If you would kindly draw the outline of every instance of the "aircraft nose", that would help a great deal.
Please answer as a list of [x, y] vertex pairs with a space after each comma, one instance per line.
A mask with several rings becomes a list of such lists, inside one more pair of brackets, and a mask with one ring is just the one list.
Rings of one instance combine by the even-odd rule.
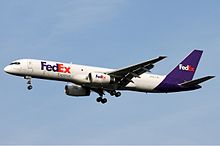
[[6, 66], [4, 69], [4, 70], [6, 73], [10, 73], [11, 67], [10, 66]]

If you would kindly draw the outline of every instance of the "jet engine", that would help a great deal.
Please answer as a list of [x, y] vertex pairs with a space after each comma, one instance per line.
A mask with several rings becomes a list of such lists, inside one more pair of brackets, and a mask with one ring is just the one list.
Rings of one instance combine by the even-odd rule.
[[91, 91], [88, 89], [79, 85], [73, 84], [69, 84], [65, 86], [65, 93], [70, 96], [89, 96]]
[[89, 73], [88, 78], [89, 76], [90, 83], [95, 84], [110, 84], [115, 82], [115, 78], [112, 77], [106, 74], [100, 73]]

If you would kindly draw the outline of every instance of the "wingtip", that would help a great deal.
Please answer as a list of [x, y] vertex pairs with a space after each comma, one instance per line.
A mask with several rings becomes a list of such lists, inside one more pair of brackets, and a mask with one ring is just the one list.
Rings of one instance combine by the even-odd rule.
[[215, 78], [215, 76], [208, 76], [206, 77], [208, 81], [209, 80]]
[[167, 58], [167, 56], [159, 56], [159, 58], [163, 59]]
[[210, 79], [215, 78], [215, 76], [209, 76]]

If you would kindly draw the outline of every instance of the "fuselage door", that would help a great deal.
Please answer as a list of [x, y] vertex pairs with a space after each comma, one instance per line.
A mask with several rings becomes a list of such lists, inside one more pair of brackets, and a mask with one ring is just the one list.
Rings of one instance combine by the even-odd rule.
[[28, 72], [33, 72], [33, 65], [31, 60], [27, 60], [27, 64]]

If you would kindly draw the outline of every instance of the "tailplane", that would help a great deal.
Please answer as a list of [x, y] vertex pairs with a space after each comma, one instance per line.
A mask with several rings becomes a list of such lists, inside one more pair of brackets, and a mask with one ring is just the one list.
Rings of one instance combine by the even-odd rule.
[[180, 86], [185, 87], [190, 87], [198, 85], [201, 83], [202, 83], [215, 77], [216, 76], [207, 76], [202, 78], [201, 78], [189, 81], [184, 82], [180, 84]]
[[192, 80], [197, 68], [199, 62], [202, 55], [203, 51], [199, 50], [195, 50], [192, 52], [179, 64], [167, 75], [166, 79], [170, 81], [167, 81], [176, 84], [180, 84], [186, 81], [190, 81]]

